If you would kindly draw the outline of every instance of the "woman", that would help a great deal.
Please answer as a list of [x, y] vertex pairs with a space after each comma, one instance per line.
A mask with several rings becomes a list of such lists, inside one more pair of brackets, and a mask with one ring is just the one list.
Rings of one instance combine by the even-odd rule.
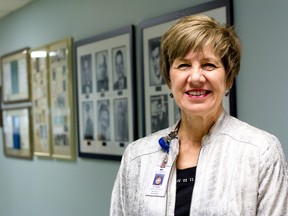
[[[112, 194], [111, 215], [256, 215], [288, 215], [288, 182], [287, 165], [280, 143], [276, 137], [230, 116], [224, 111], [222, 102], [223, 96], [227, 95], [240, 68], [240, 42], [233, 28], [220, 25], [213, 19], [203, 15], [183, 17], [163, 35], [161, 43], [161, 70], [164, 78], [178, 106], [181, 110], [181, 119], [176, 126], [162, 130], [151, 135], [138, 140], [129, 145], [124, 153]], [[159, 173], [164, 175], [162, 187], [153, 186], [153, 177]]]

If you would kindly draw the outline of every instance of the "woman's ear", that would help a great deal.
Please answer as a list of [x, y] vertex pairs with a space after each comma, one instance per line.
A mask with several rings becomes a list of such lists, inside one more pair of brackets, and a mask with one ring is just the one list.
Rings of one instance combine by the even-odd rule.
[[234, 79], [232, 79], [232, 80], [226, 83], [225, 96], [227, 97], [230, 93], [230, 89], [231, 89], [234, 82]]
[[226, 90], [230, 90], [232, 88], [234, 81], [234, 79], [230, 79], [232, 80], [226, 80]]

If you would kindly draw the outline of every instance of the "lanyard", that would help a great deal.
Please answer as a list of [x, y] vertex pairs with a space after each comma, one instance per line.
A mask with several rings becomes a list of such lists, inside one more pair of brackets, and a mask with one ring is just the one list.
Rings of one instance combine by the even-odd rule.
[[170, 148], [171, 140], [176, 138], [177, 139], [178, 132], [180, 125], [181, 120], [180, 120], [173, 131], [168, 134], [167, 136], [163, 137], [160, 138], [158, 142], [161, 147], [166, 153], [164, 157], [162, 162], [161, 167], [165, 167], [168, 160], [168, 157]]

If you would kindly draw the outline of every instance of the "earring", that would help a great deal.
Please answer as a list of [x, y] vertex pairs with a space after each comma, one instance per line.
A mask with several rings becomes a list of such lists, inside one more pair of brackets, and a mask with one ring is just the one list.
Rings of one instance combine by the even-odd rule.
[[171, 92], [169, 95], [170, 98], [174, 98], [174, 96]]
[[230, 93], [230, 89], [229, 89], [225, 91], [225, 96], [227, 97]]

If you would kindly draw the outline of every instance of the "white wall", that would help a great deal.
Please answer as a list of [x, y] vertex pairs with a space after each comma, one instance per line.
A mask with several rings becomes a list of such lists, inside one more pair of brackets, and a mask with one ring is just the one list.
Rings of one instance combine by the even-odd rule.
[[[284, 0], [271, 1], [267, 0], [234, 0], [234, 22], [242, 40], [243, 46], [243, 58], [240, 74], [237, 80], [237, 96], [238, 118], [268, 131], [279, 137], [285, 151], [286, 156], [288, 156], [288, 113], [287, 86], [288, 72], [286, 67], [288, 44], [287, 15], [288, 2]], [[43, 159], [36, 157], [32, 161], [4, 157], [3, 148], [0, 148], [0, 215], [7, 216], [16, 216], [20, 215], [29, 216], [77, 216], [108, 215], [111, 190], [119, 166], [119, 162], [105, 160], [85, 159], [77, 157], [76, 161], [64, 161], [52, 159]], [[26, 46], [33, 48], [70, 36], [76, 41], [94, 35], [113, 30], [123, 26], [133, 24], [137, 26], [140, 22], [154, 17], [207, 2], [207, 0], [110, 0], [36, 0], [35, 2], [12, 14], [0, 21], [0, 55], [13, 51]], [[137, 68], [138, 84], [140, 84], [139, 76], [140, 70], [140, 31], [136, 28]], [[143, 121], [143, 116], [139, 113], [139, 132]], [[140, 88], [137, 93], [140, 99]], [[137, 102], [141, 107], [141, 99]]]
[[288, 155], [288, 95], [287, 97], [288, 87], [287, 83], [288, 77], [288, 70], [285, 65], [288, 61], [288, 42], [287, 44], [288, 32], [287, 24], [288, 16], [287, 12], [288, 5], [288, 1], [282, 0], [271, 1], [269, 0], [258, 0], [254, 1], [244, 0], [236, 0], [234, 3], [234, 18], [236, 27], [242, 40], [243, 48], [243, 55], [240, 73], [237, 82], [237, 99], [238, 117], [242, 120], [249, 122], [251, 124], [275, 134], [280, 139], [287, 159]]

